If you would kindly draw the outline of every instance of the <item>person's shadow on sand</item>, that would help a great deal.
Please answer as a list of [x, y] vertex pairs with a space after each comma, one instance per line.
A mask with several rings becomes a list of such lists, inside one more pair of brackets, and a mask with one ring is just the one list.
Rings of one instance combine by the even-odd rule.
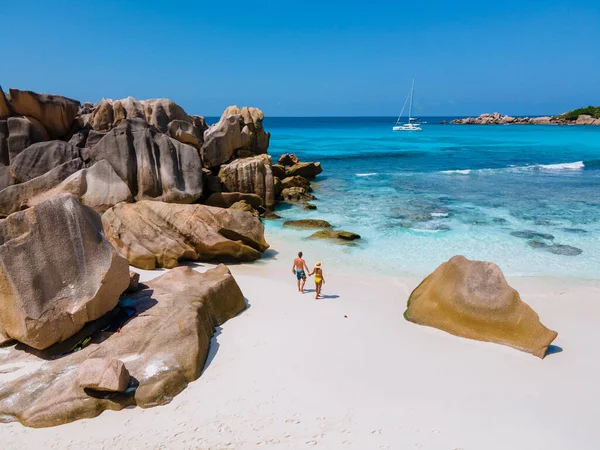
[[[340, 298], [340, 296], [336, 294], [332, 294], [328, 295], [324, 294], [321, 294], [320, 299], [335, 299]], [[304, 293], [314, 293], [317, 291], [314, 289], [304, 289]]]

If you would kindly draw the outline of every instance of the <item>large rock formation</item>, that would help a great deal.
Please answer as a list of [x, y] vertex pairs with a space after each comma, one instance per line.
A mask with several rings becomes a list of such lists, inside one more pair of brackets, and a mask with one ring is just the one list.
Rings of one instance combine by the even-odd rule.
[[228, 208], [237, 202], [244, 201], [251, 205], [255, 209], [261, 209], [264, 205], [263, 199], [258, 195], [249, 193], [231, 192], [220, 192], [211, 194], [206, 200], [204, 204], [208, 206], [212, 206], [224, 208]]
[[11, 117], [7, 119], [8, 135], [8, 153], [9, 157], [6, 164], [11, 162], [25, 149], [31, 145], [39, 142], [43, 142], [49, 140], [49, 136], [43, 125], [36, 119], [29, 117]]
[[83, 168], [83, 163], [81, 159], [74, 159], [58, 166], [46, 173], [29, 181], [23, 183], [11, 185], [0, 191], [0, 218], [5, 217], [15, 212], [26, 209], [33, 204], [40, 203], [34, 199], [39, 196], [54, 188], [70, 176]]
[[267, 155], [259, 155], [252, 157], [244, 158], [235, 160], [229, 164], [221, 166], [219, 173], [219, 177], [226, 190], [230, 192], [253, 193], [258, 195], [262, 198], [267, 209], [271, 209], [275, 203], [275, 195], [273, 186], [274, 180], [271, 168], [271, 158]]
[[300, 162], [298, 158], [295, 154], [286, 154], [288, 153], [281, 155], [279, 159], [278, 160], [278, 164], [284, 167], [287, 166], [292, 166], [299, 163]]
[[34, 144], [28, 147], [11, 160], [10, 166], [15, 177], [18, 182], [25, 182], [40, 176], [61, 165], [72, 160], [81, 159], [79, 149], [63, 141], [57, 140]]
[[458, 336], [507, 345], [543, 358], [548, 347], [558, 334], [554, 331], [550, 330], [540, 323], [539, 317], [527, 304], [522, 301], [517, 291], [508, 285], [499, 267], [489, 262], [469, 260], [462, 256], [456, 256], [441, 265], [416, 288], [410, 296], [404, 317], [412, 322], [437, 328]]
[[166, 134], [179, 141], [193, 146], [199, 149], [203, 141], [203, 134], [207, 126], [202, 116], [190, 116], [178, 105], [169, 99], [161, 98], [139, 101], [131, 96], [120, 100], [104, 99], [96, 106], [91, 114], [89, 121], [90, 126], [97, 132], [107, 132], [116, 127], [125, 119], [142, 119], [161, 133]]
[[11, 172], [10, 168], [7, 166], [0, 166], [0, 191], [1, 191], [7, 187], [11, 186], [15, 184], [16, 184], [16, 180]]
[[52, 139], [64, 138], [69, 132], [78, 113], [80, 104], [78, 101], [56, 95], [39, 94], [29, 91], [22, 91], [15, 89], [10, 89], [10, 104], [14, 114], [31, 117], [38, 120], [44, 127]]
[[127, 261], [117, 253], [103, 235], [99, 215], [82, 205], [72, 196], [64, 195], [49, 200], [25, 211], [13, 214], [0, 222], [0, 323], [1, 333], [37, 349], [44, 349], [71, 336], [80, 330], [86, 322], [96, 319], [116, 306], [120, 294], [127, 288], [129, 281]]
[[301, 176], [295, 175], [297, 176], [293, 176], [287, 177], [281, 180], [282, 189], [285, 189], [295, 187], [300, 187], [304, 188], [307, 192], [311, 192], [312, 190], [310, 185], [310, 181], [305, 178]]
[[127, 258], [131, 265], [144, 269], [153, 269], [158, 266], [170, 268], [178, 266], [178, 260], [224, 260], [247, 261], [258, 259], [269, 246], [264, 239], [264, 228], [259, 219], [246, 212], [210, 207], [203, 205], [181, 205], [147, 201], [142, 201], [134, 204], [122, 203], [110, 209], [103, 215], [102, 220], [106, 235], [113, 245]]
[[[76, 197], [81, 203], [94, 209], [99, 213], [102, 213], [113, 206], [121, 202], [132, 202], [132, 197], [131, 192], [125, 183], [117, 174], [107, 160], [101, 160], [89, 168], [80, 170], [67, 178], [55, 187], [29, 199], [27, 203], [30, 207], [58, 195], [68, 193]], [[0, 192], [0, 200], [2, 195]]]
[[314, 200], [317, 198], [311, 194], [305, 189], [301, 187], [289, 187], [291, 188], [282, 189], [280, 196], [284, 201], [293, 202], [305, 202], [309, 200]]
[[[3, 421], [17, 420], [26, 426], [47, 427], [96, 416], [106, 409], [118, 410], [131, 405], [150, 407], [167, 403], [190, 383], [199, 377], [206, 361], [214, 328], [243, 311], [246, 307], [243, 295], [228, 269], [221, 265], [202, 274], [185, 267], [175, 269], [147, 283], [147, 288], [127, 298], [128, 306], [135, 309], [135, 315], [123, 325], [120, 332], [103, 331], [113, 321], [112, 316], [106, 316], [90, 324], [69, 341], [40, 353], [21, 351], [18, 346], [6, 348], [0, 355], [0, 372], [6, 376], [0, 377], [0, 416]], [[79, 386], [76, 374], [83, 363], [90, 358], [110, 358], [122, 361], [136, 384], [131, 383], [125, 393], [102, 393], [95, 395]], [[63, 355], [79, 340], [87, 336], [92, 336], [91, 344], [79, 351]], [[17, 372], [23, 367], [27, 367], [26, 371]]]
[[563, 115], [555, 116], [529, 117], [514, 117], [506, 115], [503, 116], [499, 113], [484, 113], [477, 117], [458, 118], [450, 122], [454, 124], [496, 125], [499, 124], [503, 125], [508, 124], [525, 124], [546, 125], [550, 124], [559, 125], [571, 124], [584, 125], [600, 125], [600, 118], [596, 119], [589, 115], [581, 114], [572, 119]]
[[289, 177], [299, 176], [307, 179], [311, 179], [315, 177], [322, 172], [322, 168], [320, 162], [300, 162], [286, 169], [286, 176]]
[[119, 176], [129, 187], [136, 200], [150, 199], [178, 203], [192, 203], [202, 196], [202, 177], [201, 162], [197, 149], [181, 143], [163, 134], [157, 132], [141, 119], [127, 119], [110, 131], [91, 149], [85, 149], [84, 156], [91, 164], [106, 159]]
[[226, 109], [218, 122], [207, 129], [204, 133], [204, 142], [202, 150], [204, 165], [210, 169], [214, 169], [230, 161], [236, 156], [241, 157], [266, 153], [269, 145], [270, 134], [264, 131], [262, 123], [264, 115], [260, 109], [244, 107], [240, 109], [236, 106], [231, 106]]

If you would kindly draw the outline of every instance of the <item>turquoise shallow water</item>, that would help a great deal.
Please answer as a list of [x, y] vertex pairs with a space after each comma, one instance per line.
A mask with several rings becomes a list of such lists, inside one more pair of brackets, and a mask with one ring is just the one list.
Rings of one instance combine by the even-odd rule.
[[[328, 246], [328, 258], [337, 264], [349, 264], [387, 273], [402, 272], [421, 276], [427, 274], [443, 261], [456, 254], [495, 262], [509, 275], [552, 275], [600, 278], [600, 127], [560, 126], [483, 126], [439, 125], [440, 118], [428, 118], [421, 133], [392, 132], [393, 118], [267, 118], [264, 127], [272, 133], [270, 151], [275, 161], [282, 153], [295, 153], [303, 161], [321, 161], [324, 171], [314, 185], [318, 210], [309, 212], [297, 207], [283, 206], [278, 213], [286, 218], [318, 217], [328, 220], [336, 226], [361, 234], [365, 238], [357, 247]], [[269, 234], [303, 248], [318, 248], [304, 239], [310, 233], [282, 228], [280, 220], [267, 223]]]

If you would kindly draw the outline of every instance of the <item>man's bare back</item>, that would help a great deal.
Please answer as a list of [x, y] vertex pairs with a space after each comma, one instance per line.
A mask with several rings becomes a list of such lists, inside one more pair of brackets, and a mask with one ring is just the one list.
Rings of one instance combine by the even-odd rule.
[[303, 259], [299, 257], [294, 260], [294, 270], [304, 270], [308, 271], [308, 268], [304, 259]]

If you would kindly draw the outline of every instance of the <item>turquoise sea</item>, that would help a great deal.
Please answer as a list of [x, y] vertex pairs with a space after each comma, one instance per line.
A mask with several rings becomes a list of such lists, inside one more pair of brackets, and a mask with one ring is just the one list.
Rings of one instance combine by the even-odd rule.
[[495, 262], [509, 275], [600, 277], [600, 127], [501, 125], [479, 126], [438, 124], [444, 118], [424, 118], [423, 132], [392, 132], [393, 118], [266, 118], [264, 127], [271, 132], [270, 152], [275, 162], [282, 153], [294, 153], [303, 161], [321, 161], [324, 171], [313, 185], [318, 211], [304, 211], [301, 207], [282, 205], [277, 213], [286, 218], [323, 218], [339, 228], [359, 233], [364, 237], [356, 247], [327, 244], [323, 255], [323, 243], [316, 244], [306, 239], [310, 232], [282, 228], [282, 221], [268, 221], [266, 225], [269, 235], [310, 251], [310, 260], [319, 259], [338, 265], [349, 265], [387, 274], [402, 273], [423, 276], [455, 254]]

